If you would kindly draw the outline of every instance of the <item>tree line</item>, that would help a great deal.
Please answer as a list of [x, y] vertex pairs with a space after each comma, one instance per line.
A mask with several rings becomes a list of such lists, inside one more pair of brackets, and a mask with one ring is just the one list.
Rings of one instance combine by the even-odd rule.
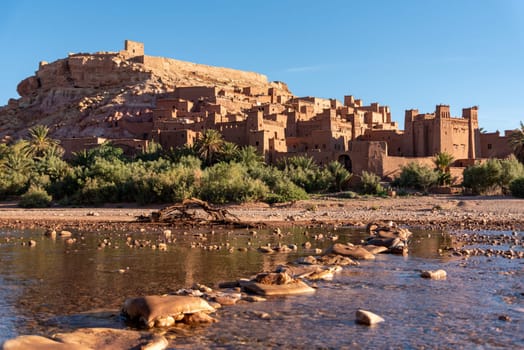
[[[28, 137], [11, 144], [0, 144], [0, 200], [17, 199], [22, 207], [43, 207], [55, 203], [63, 205], [98, 205], [111, 202], [170, 203], [193, 197], [215, 203], [262, 201], [270, 203], [294, 201], [308, 198], [313, 194], [336, 193], [340, 196], [351, 197], [359, 195], [386, 196], [388, 188], [395, 188], [400, 192], [412, 190], [426, 192], [436, 186], [449, 186], [454, 182], [449, 171], [454, 158], [445, 152], [435, 155], [433, 168], [415, 163], [407, 164], [393, 182], [386, 184], [375, 174], [367, 171], [355, 178], [340, 162], [333, 161], [324, 166], [318, 166], [310, 156], [296, 156], [282, 159], [274, 165], [268, 165], [253, 146], [240, 147], [224, 140], [217, 130], [206, 130], [194, 145], [165, 150], [152, 141], [144, 151], [131, 157], [124, 155], [123, 150], [107, 142], [97, 147], [76, 152], [69, 160], [64, 160], [64, 151], [58, 141], [49, 137], [49, 130], [46, 126], [38, 125], [29, 130]], [[513, 134], [512, 142], [516, 157], [501, 160], [492, 159], [465, 169], [462, 186], [473, 194], [494, 193], [511, 194], [524, 197], [524, 127], [521, 123], [521, 130]]]

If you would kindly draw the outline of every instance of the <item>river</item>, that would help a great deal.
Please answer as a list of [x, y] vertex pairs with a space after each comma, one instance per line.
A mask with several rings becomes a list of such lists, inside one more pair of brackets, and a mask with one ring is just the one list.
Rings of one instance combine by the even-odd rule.
[[[411, 349], [434, 348], [444, 349], [471, 348], [485, 349], [524, 348], [524, 262], [520, 259], [477, 257], [468, 258], [441, 256], [438, 252], [451, 244], [449, 234], [430, 231], [414, 231], [408, 256], [378, 255], [375, 261], [361, 262], [360, 266], [344, 267], [331, 282], [316, 282], [317, 290], [313, 295], [271, 298], [261, 303], [241, 303], [219, 309], [215, 315], [219, 322], [207, 326], [193, 327], [176, 327], [165, 332], [173, 349], [206, 348], [236, 349], [241, 348], [338, 348], [365, 349], [376, 348]], [[283, 229], [281, 237], [268, 230], [259, 230], [256, 235], [247, 230], [201, 229], [173, 232], [176, 242], [168, 245], [168, 251], [129, 247], [126, 243], [129, 239], [156, 242], [161, 232], [161, 228], [145, 226], [144, 233], [137, 229], [115, 232], [94, 231], [88, 232], [73, 231], [74, 244], [62, 238], [52, 239], [44, 236], [41, 230], [0, 230], [0, 343], [21, 334], [49, 335], [82, 327], [100, 327], [127, 328], [117, 314], [125, 298], [144, 295], [171, 293], [199, 282], [215, 288], [219, 282], [250, 276], [312, 253], [301, 248], [302, 243], [310, 241], [314, 248], [324, 249], [333, 243], [328, 239], [314, 240], [315, 234], [338, 235], [338, 242], [358, 243], [367, 236], [362, 230], [341, 227], [336, 230], [301, 228]], [[385, 322], [372, 327], [355, 324], [355, 312], [359, 307], [383, 316]], [[299, 245], [298, 251], [288, 254], [263, 254], [255, 250], [259, 245], [279, 243]], [[443, 269], [449, 274], [446, 280], [428, 280], [420, 277], [420, 270]], [[30, 239], [36, 240], [36, 246], [22, 245]], [[261, 313], [267, 313], [268, 318], [260, 318]], [[200, 246], [220, 248], [212, 250]], [[248, 251], [237, 250], [248, 246]], [[100, 246], [105, 238], [105, 247]]]

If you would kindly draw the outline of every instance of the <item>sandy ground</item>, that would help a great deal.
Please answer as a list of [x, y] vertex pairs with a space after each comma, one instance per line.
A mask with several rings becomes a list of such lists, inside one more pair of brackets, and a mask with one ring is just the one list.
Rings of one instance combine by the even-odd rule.
[[[272, 206], [262, 203], [221, 206], [244, 221], [252, 223], [263, 223], [271, 226], [290, 225], [317, 225], [328, 224], [361, 226], [373, 221], [384, 221], [389, 220], [409, 226], [433, 229], [459, 229], [524, 230], [524, 199], [517, 199], [510, 197], [491, 197], [447, 196], [440, 195], [436, 196], [417, 196], [393, 198], [327, 199], [316, 199]], [[93, 208], [70, 208], [26, 209], [18, 208], [15, 203], [0, 203], [0, 227], [26, 227], [59, 225], [64, 226], [73, 225], [122, 224], [133, 225], [139, 215], [147, 215], [166, 206], [139, 207], [124, 204]]]

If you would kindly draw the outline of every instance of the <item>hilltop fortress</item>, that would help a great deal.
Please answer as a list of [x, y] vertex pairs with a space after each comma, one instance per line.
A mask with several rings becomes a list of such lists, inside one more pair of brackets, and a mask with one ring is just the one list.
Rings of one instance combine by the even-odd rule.
[[165, 58], [144, 55], [144, 44], [126, 40], [125, 49], [119, 52], [77, 53], [51, 63], [41, 62], [35, 75], [24, 80], [17, 86], [21, 99], [10, 100], [8, 105], [0, 108], [0, 136], [6, 141], [24, 136], [28, 127], [38, 124], [49, 125], [52, 137], [60, 138], [67, 154], [82, 149], [92, 147], [109, 140], [131, 152], [143, 149], [152, 139], [166, 148], [193, 144], [205, 129], [219, 130], [227, 141], [256, 147], [269, 163], [275, 163], [279, 158], [300, 155], [312, 156], [318, 164], [324, 165], [333, 160], [341, 161], [352, 173], [359, 174], [365, 170], [390, 178], [399, 172], [401, 166], [413, 161], [431, 164], [435, 153], [444, 152], [452, 154], [456, 161], [455, 166], [462, 167], [482, 158], [508, 156], [511, 152], [507, 141], [509, 130], [502, 137], [497, 133], [479, 133], [478, 107], [463, 108], [461, 117], [451, 117], [449, 105], [437, 105], [434, 113], [420, 114], [416, 109], [405, 112], [405, 130], [399, 130], [397, 123], [393, 121], [389, 107], [373, 103], [367, 105], [352, 96], [345, 96], [343, 103], [335, 99], [293, 96], [284, 82], [268, 82], [264, 75], [231, 69], [207, 66]]

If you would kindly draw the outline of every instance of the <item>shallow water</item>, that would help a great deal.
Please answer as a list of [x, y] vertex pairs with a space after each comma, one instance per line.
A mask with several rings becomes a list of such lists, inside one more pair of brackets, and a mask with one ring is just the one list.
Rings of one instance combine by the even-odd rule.
[[[208, 326], [173, 328], [166, 333], [173, 348], [367, 348], [524, 348], [524, 261], [499, 258], [474, 257], [466, 260], [440, 257], [437, 250], [450, 244], [449, 236], [438, 232], [416, 231], [410, 243], [410, 256], [379, 255], [376, 261], [362, 263], [357, 267], [346, 267], [330, 282], [319, 282], [317, 291], [313, 295], [275, 298], [259, 303], [242, 303], [220, 309], [215, 315], [219, 322]], [[125, 243], [128, 236], [134, 239], [157, 241], [161, 228], [149, 228], [144, 232], [73, 232], [77, 242], [69, 245], [61, 238], [54, 240], [43, 236], [43, 231], [0, 231], [0, 342], [20, 334], [39, 334], [48, 335], [81, 327], [126, 327], [118, 317], [118, 310], [126, 298], [140, 295], [170, 293], [198, 282], [214, 287], [220, 282], [250, 276], [312, 253], [301, 248], [293, 254], [262, 254], [253, 249], [267, 243], [293, 243], [299, 245], [308, 240], [314, 247], [323, 249], [332, 244], [329, 240], [317, 241], [312, 238], [318, 233], [339, 235], [339, 242], [357, 243], [366, 236], [361, 230], [341, 229], [330, 233], [326, 230], [298, 228], [283, 231], [282, 239], [269, 231], [259, 231], [256, 236], [245, 230], [233, 231], [204, 229], [173, 233], [178, 240], [164, 252], [147, 248], [129, 248]], [[367, 309], [382, 316], [386, 321], [373, 328], [354, 324], [355, 311], [360, 308]], [[442, 282], [419, 278], [419, 270], [443, 268], [448, 272], [448, 278]], [[192, 243], [221, 246], [220, 250], [212, 251], [190, 247]], [[35, 248], [21, 245], [30, 238], [37, 242]], [[112, 244], [100, 249], [96, 246], [105, 238]], [[253, 248], [246, 252], [238, 251], [237, 247], [247, 247], [249, 242]], [[498, 320], [501, 315], [509, 316], [510, 322]], [[269, 319], [261, 319], [260, 313], [269, 313]], [[235, 249], [228, 251], [226, 244]]]

